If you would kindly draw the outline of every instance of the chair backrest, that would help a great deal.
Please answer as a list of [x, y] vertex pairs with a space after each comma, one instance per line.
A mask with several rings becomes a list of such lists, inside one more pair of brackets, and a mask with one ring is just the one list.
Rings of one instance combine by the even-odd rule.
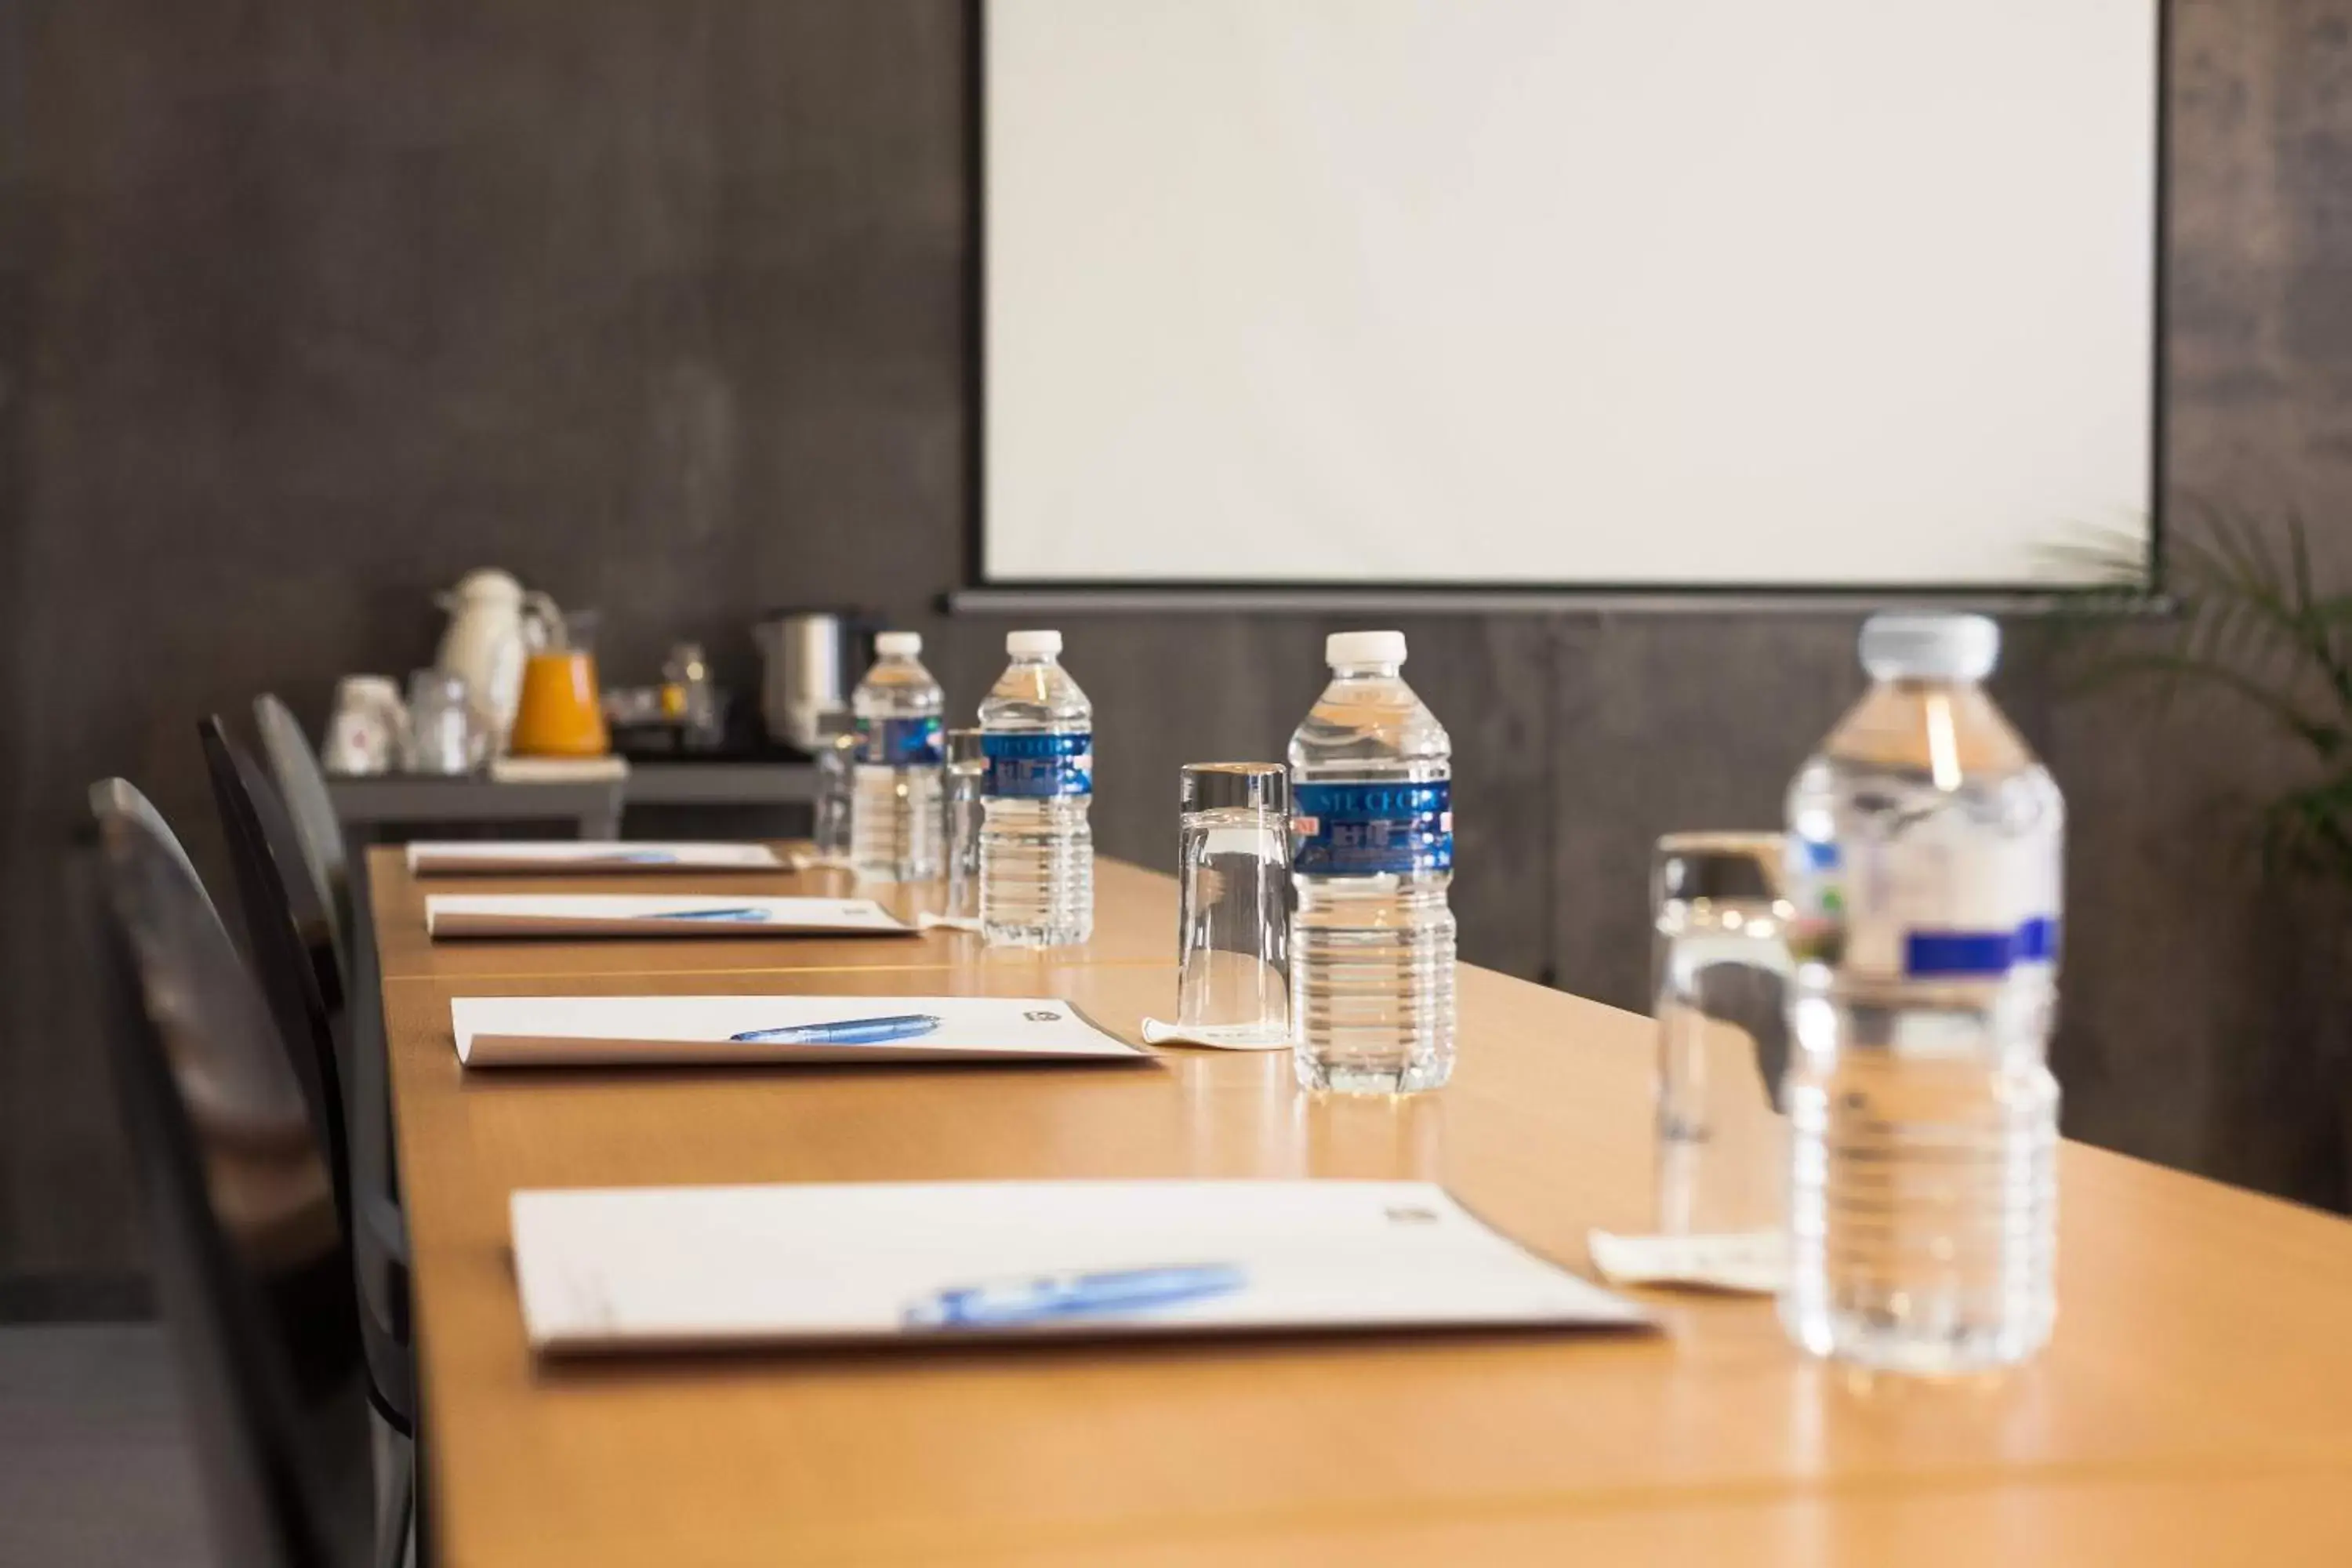
[[345, 845], [323, 772], [302, 726], [287, 705], [273, 694], [265, 693], [254, 700], [253, 713], [264, 756], [290, 819], [305, 872], [328, 919], [332, 941], [349, 975], [353, 926]]
[[229, 736], [218, 717], [206, 717], [198, 727], [210, 781], [227, 844], [256, 973], [329, 1156], [338, 1214], [348, 1234], [352, 1225], [348, 1114], [340, 1028], [344, 1001], [340, 970], [323, 913], [300, 863], [284, 807], [251, 755]]
[[[311, 1097], [312, 1110], [330, 1154], [338, 1210], [357, 1258], [365, 1351], [376, 1407], [396, 1430], [411, 1432], [415, 1417], [414, 1367], [409, 1338], [404, 1229], [399, 1214], [390, 1152], [391, 1129], [378, 1018], [372, 997], [350, 992], [331, 941], [289, 813], [263, 770], [215, 717], [199, 724], [206, 763], [229, 846], [256, 969], [282, 1037], [295, 1052], [294, 1071]], [[362, 978], [372, 985], [373, 968], [362, 961]]]
[[348, 1249], [332, 1201], [327, 1163], [269, 1020], [211, 903], [170, 831], [130, 786], [114, 780], [91, 791], [97, 842], [79, 858], [77, 894], [103, 1002], [114, 1081], [146, 1209], [160, 1294], [173, 1324], [218, 1561], [270, 1568], [334, 1568], [368, 1560], [373, 1531], [364, 1383]]
[[210, 898], [184, 849], [157, 809], [142, 794], [120, 778], [105, 780], [92, 786], [92, 802], [102, 802], [108, 811], [137, 818], [157, 842], [168, 847], [168, 852], [176, 856], [188, 881], [209, 905]]

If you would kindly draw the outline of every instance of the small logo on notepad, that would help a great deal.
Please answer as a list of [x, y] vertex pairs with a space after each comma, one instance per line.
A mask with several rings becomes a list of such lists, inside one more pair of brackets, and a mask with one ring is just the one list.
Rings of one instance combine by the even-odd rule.
[[1023, 1015], [1025, 1020], [1036, 1022], [1051, 1022], [1061, 1021], [1062, 1015], [1049, 1011], [1027, 1011]]

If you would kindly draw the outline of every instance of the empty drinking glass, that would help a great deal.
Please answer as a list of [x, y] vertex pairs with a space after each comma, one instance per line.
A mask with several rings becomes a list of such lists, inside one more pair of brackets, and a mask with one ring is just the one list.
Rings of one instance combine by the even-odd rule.
[[942, 840], [946, 858], [946, 887], [943, 914], [950, 920], [977, 920], [980, 912], [980, 835], [984, 818], [983, 796], [987, 765], [982, 747], [983, 731], [976, 728], [950, 729], [945, 735], [945, 772], [942, 793], [945, 819]]
[[814, 757], [818, 773], [814, 808], [813, 840], [819, 862], [847, 866], [851, 853], [851, 815], [856, 762], [860, 743], [854, 715], [845, 707], [817, 714]]
[[664, 667], [663, 703], [666, 715], [677, 725], [682, 748], [690, 751], [717, 749], [724, 737], [718, 694], [710, 668], [700, 644], [680, 643], [674, 646]]
[[457, 775], [470, 773], [480, 760], [483, 746], [464, 678], [434, 668], [413, 671], [409, 683], [408, 722], [402, 744], [402, 766], [411, 773]]
[[1654, 984], [1658, 1035], [1658, 1229], [1666, 1233], [1715, 1235], [1779, 1228], [1784, 1216], [1786, 1120], [1777, 1108], [1787, 1057], [1785, 925], [1792, 911], [1782, 892], [1781, 837], [1764, 833], [1692, 832], [1666, 835], [1658, 843], [1653, 865]]
[[1188, 764], [1181, 770], [1180, 839], [1180, 964], [1177, 1028], [1182, 1032], [1281, 1043], [1288, 1035], [1288, 926], [1290, 887], [1287, 773], [1282, 765], [1255, 762]]

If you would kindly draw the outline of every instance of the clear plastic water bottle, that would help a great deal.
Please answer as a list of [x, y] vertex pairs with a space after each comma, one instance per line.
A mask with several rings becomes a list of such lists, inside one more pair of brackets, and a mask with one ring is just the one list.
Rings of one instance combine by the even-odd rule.
[[1011, 662], [978, 710], [987, 765], [981, 848], [981, 916], [984, 939], [991, 944], [1048, 946], [1081, 942], [1091, 935], [1093, 918], [1093, 847], [1088, 815], [1092, 791], [1093, 743], [1091, 703], [1057, 660], [1063, 641], [1058, 631], [1033, 630], [1009, 633], [1005, 644]]
[[1290, 742], [1296, 907], [1291, 941], [1291, 1011], [1297, 1079], [1307, 1089], [1391, 1094], [1434, 1089], [1447, 1081], [1454, 1061], [1455, 923], [1447, 903], [1453, 860], [1449, 736], [1400, 675], [1407, 652], [1402, 632], [1337, 633], [1326, 641], [1332, 679]]
[[1790, 1117], [1791, 1278], [1780, 1310], [1790, 1334], [1811, 1352], [1893, 1372], [1951, 1373], [2021, 1362], [2043, 1346], [2053, 1328], [2058, 1089], [2045, 1061], [2054, 1007], [2063, 831], [2062, 797], [2053, 781], [1979, 686], [1999, 657], [1998, 627], [1974, 616], [1894, 614], [1873, 616], [1861, 633], [1861, 658], [1875, 684], [1797, 775], [1789, 795], [1792, 1047], [1784, 1095]]
[[921, 637], [912, 632], [884, 632], [876, 638], [877, 659], [851, 699], [859, 738], [851, 805], [852, 862], [861, 878], [915, 882], [937, 877], [941, 869], [942, 692], [939, 683], [919, 661]]

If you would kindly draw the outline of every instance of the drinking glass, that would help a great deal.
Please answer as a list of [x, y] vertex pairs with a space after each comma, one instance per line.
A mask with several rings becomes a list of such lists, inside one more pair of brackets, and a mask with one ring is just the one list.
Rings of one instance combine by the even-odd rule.
[[949, 918], [977, 920], [980, 910], [980, 836], [984, 816], [983, 797], [986, 766], [981, 729], [950, 729], [945, 735], [945, 770], [942, 795], [945, 819], [943, 839], [947, 863], [944, 914]]
[[1781, 836], [1765, 833], [1688, 832], [1660, 838], [1653, 861], [1654, 994], [1658, 1029], [1658, 1229], [1672, 1234], [1725, 1234], [1777, 1228], [1783, 1221], [1787, 1121], [1778, 1109], [1790, 1038], [1784, 1012], [1790, 965], [1783, 937], [1793, 909], [1783, 895]]
[[460, 676], [432, 668], [414, 671], [409, 682], [408, 725], [403, 742], [403, 767], [408, 773], [447, 776], [469, 773], [480, 760], [481, 744], [466, 680]]
[[819, 712], [814, 722], [817, 732], [814, 753], [817, 773], [817, 786], [814, 810], [813, 837], [817, 858], [824, 864], [847, 865], [851, 855], [851, 816], [856, 761], [860, 742], [854, 716], [845, 707]]
[[1187, 764], [1181, 772], [1178, 1029], [1281, 1040], [1288, 1035], [1288, 931], [1290, 889], [1287, 773], [1281, 765], [1255, 762]]
[[666, 715], [677, 724], [681, 747], [688, 752], [716, 749], [723, 738], [718, 694], [708, 660], [699, 643], [682, 642], [673, 646], [664, 668], [663, 704]]

